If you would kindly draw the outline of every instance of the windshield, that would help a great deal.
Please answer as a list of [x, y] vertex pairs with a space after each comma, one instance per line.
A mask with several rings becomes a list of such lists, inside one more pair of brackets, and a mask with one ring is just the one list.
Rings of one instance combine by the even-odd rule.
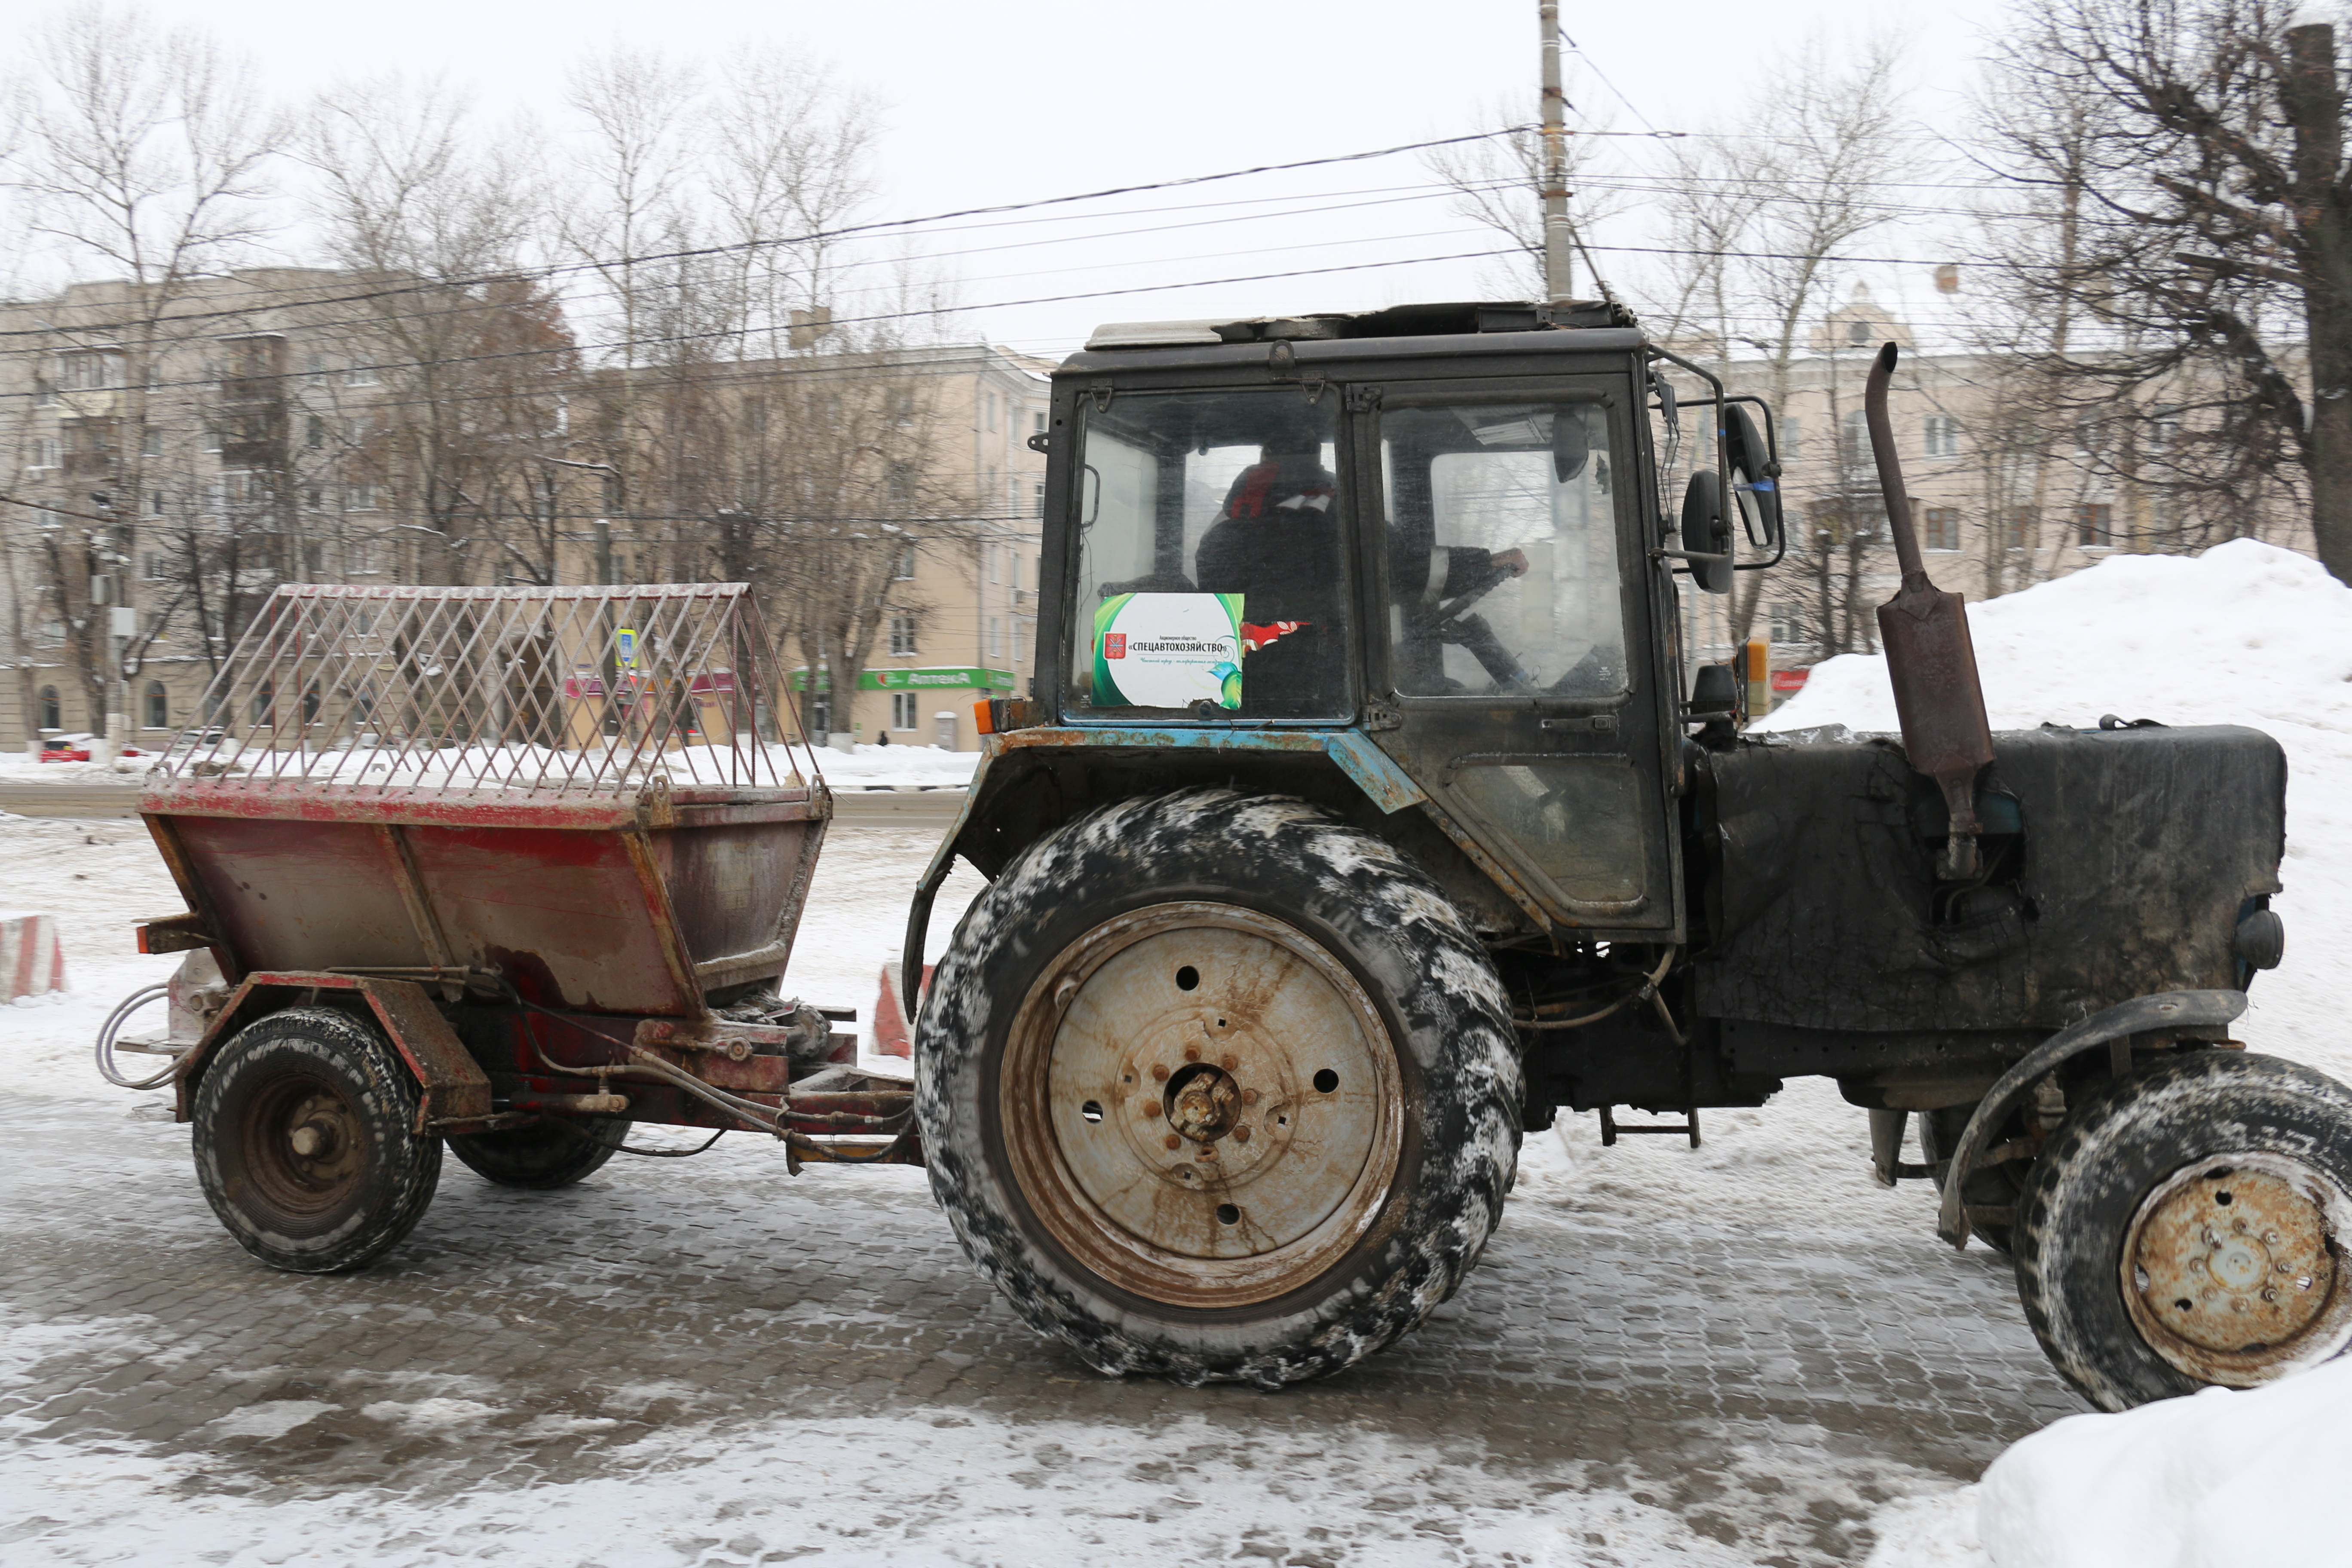
[[1343, 719], [1350, 713], [1340, 483], [1336, 471], [1336, 397], [1311, 402], [1295, 387], [1263, 391], [1118, 395], [1108, 407], [1086, 406], [1079, 494], [1079, 594], [1068, 647], [1070, 707], [1109, 714], [1198, 719]]
[[1393, 673], [1397, 690], [1408, 695], [1517, 693], [1604, 699], [1629, 689], [1606, 412], [1596, 402], [1452, 405], [1390, 410], [1381, 416], [1381, 452], [1389, 516]]

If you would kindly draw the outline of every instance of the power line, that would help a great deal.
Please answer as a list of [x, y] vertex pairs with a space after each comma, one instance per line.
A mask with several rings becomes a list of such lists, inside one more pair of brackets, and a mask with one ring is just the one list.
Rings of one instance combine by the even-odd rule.
[[[1001, 301], [964, 309], [995, 310], [1146, 293], [1317, 276], [1519, 254], [1516, 247], [1486, 250], [1204, 279], [1070, 293]], [[587, 351], [650, 345], [674, 345], [740, 336], [739, 329], [726, 329], [653, 335], [623, 342], [585, 345]], [[462, 356], [430, 363], [436, 366], [543, 357], [583, 352], [581, 344], [558, 348], [542, 347]], [[835, 328], [950, 314], [936, 308], [836, 318], [829, 324]], [[219, 376], [149, 384], [148, 391], [217, 384]], [[386, 363], [347, 368], [371, 370], [417, 368]], [[12, 399], [31, 398], [41, 394], [29, 392], [1, 395]], [[850, 374], [850, 367], [842, 367], [832, 374]]]
[[[1159, 190], [1173, 189], [1262, 174], [1365, 161], [1514, 134], [1528, 127], [1513, 127], [1354, 153], [1026, 201], [972, 207], [919, 217], [877, 221], [788, 237], [744, 240], [727, 244], [496, 271], [473, 277], [417, 283], [306, 301], [312, 304], [350, 303], [408, 294], [622, 268], [696, 259], [910, 228], [951, 220], [1058, 206]], [[92, 323], [73, 330], [86, 331], [119, 331], [148, 325], [147, 317], [121, 321]], [[170, 317], [174, 323], [247, 314], [249, 309]], [[54, 330], [43, 328], [0, 331], [0, 337], [26, 336]]]

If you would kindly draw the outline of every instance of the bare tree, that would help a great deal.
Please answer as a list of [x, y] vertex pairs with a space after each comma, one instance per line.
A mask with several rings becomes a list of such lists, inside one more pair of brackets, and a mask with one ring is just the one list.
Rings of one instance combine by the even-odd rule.
[[266, 232], [267, 163], [283, 141], [283, 120], [261, 105], [247, 72], [199, 34], [159, 32], [136, 15], [89, 5], [58, 14], [41, 34], [15, 88], [19, 140], [4, 177], [23, 197], [29, 228], [76, 265], [98, 264], [123, 285], [92, 322], [56, 320], [49, 353], [72, 357], [85, 396], [65, 411], [59, 426], [81, 459], [65, 470], [99, 487], [71, 497], [77, 510], [113, 511], [118, 522], [59, 524], [36, 551], [50, 574], [43, 590], [88, 700], [93, 729], [104, 727], [115, 680], [99, 584], [119, 604], [129, 583], [137, 499], [147, 492], [151, 401], [188, 338], [173, 312], [199, 279], [251, 249]]
[[318, 173], [317, 215], [343, 268], [378, 284], [342, 334], [346, 362], [365, 368], [365, 392], [344, 395], [350, 377], [310, 376], [305, 394], [329, 426], [327, 493], [343, 493], [332, 479], [383, 485], [410, 518], [419, 577], [467, 582], [487, 552], [498, 571], [541, 585], [555, 580], [560, 473], [537, 459], [558, 440], [562, 400], [577, 375], [576, 353], [556, 302], [523, 268], [538, 213], [534, 138], [512, 130], [490, 142], [472, 132], [465, 104], [440, 89], [387, 80], [338, 89], [320, 100], [304, 129], [302, 158]]
[[2302, 493], [2320, 558], [2336, 576], [2352, 581], [2352, 166], [2345, 160], [2346, 74], [2336, 28], [2298, 20], [2284, 0], [2063, 0], [2032, 15], [2003, 45], [1982, 132], [2038, 223], [2018, 223], [2005, 255], [2016, 292], [2060, 325], [2033, 360], [2054, 384], [2053, 401], [2086, 436], [2077, 450], [2105, 479], [2167, 503], [2161, 543], [2176, 548], [2263, 528], [2283, 483]]

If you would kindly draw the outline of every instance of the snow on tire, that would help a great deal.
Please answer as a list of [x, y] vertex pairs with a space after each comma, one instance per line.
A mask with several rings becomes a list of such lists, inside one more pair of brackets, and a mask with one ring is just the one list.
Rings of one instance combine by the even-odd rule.
[[2097, 1407], [2114, 1412], [2211, 1385], [2250, 1387], [2343, 1352], [2352, 1342], [2352, 1089], [2304, 1066], [2229, 1049], [2174, 1054], [2092, 1090], [2072, 1110], [2032, 1166], [2025, 1183], [2011, 1247], [2021, 1300], [2032, 1330], [2058, 1371]]
[[968, 1253], [1024, 1317], [1103, 1372], [1279, 1385], [1347, 1368], [1412, 1330], [1456, 1289], [1498, 1220], [1517, 1151], [1522, 1079], [1506, 993], [1473, 932], [1434, 884], [1385, 843], [1296, 799], [1201, 789], [1101, 807], [1024, 850], [968, 911], [937, 971], [917, 1032], [917, 1107], [932, 1186]]
[[192, 1110], [192, 1142], [199, 1182], [216, 1215], [241, 1247], [274, 1268], [321, 1274], [362, 1268], [403, 1239], [424, 1215], [438, 1183], [441, 1141], [415, 1132], [419, 1091], [406, 1066], [372, 1025], [329, 1006], [282, 1009], [244, 1027], [204, 1064]]

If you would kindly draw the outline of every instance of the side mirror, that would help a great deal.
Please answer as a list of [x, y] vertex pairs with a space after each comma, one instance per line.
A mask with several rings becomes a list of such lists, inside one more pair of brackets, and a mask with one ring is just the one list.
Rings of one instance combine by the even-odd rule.
[[1583, 471], [1590, 458], [1590, 445], [1583, 419], [1574, 408], [1562, 408], [1554, 415], [1551, 436], [1551, 451], [1556, 480], [1565, 485]]
[[1705, 592], [1719, 595], [1730, 593], [1734, 581], [1732, 529], [1722, 504], [1721, 482], [1711, 469], [1694, 472], [1686, 489], [1682, 509], [1680, 534], [1684, 548], [1678, 557], [1687, 562], [1695, 584]]
[[1782, 524], [1780, 498], [1777, 484], [1779, 470], [1769, 447], [1746, 406], [1727, 403], [1719, 433], [1721, 458], [1751, 544], [1769, 549], [1780, 542]]

